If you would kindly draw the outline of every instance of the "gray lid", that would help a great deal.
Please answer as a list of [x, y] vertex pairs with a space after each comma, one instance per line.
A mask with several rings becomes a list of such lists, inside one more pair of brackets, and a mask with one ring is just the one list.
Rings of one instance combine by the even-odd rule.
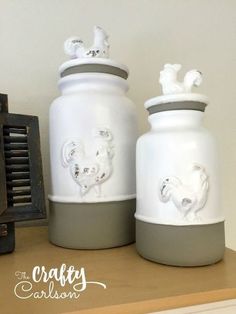
[[150, 115], [156, 113], [164, 111], [177, 110], [195, 110], [204, 112], [207, 105], [207, 104], [203, 102], [193, 101], [181, 101], [177, 102], [171, 102], [162, 104], [158, 104], [148, 107], [147, 109]]
[[[75, 59], [77, 60], [72, 60], [63, 64], [60, 68], [60, 77], [64, 77], [68, 75], [80, 73], [102, 73], [115, 75], [120, 77], [124, 79], [128, 79], [128, 74], [129, 72], [127, 67], [109, 59], [98, 59], [96, 60], [92, 59], [84, 60], [86, 59], [80, 60]], [[78, 61], [72, 63], [71, 61]], [[107, 61], [109, 60], [110, 62]]]

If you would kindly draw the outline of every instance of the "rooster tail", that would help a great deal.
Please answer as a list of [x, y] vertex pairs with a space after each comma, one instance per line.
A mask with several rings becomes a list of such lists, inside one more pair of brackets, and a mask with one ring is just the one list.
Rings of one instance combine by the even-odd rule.
[[101, 27], [96, 25], [95, 27], [94, 25], [94, 46], [101, 45], [99, 44], [104, 44], [105, 46], [109, 48], [108, 37], [108, 35], [105, 30]]
[[207, 198], [209, 187], [209, 178], [206, 171], [204, 167], [200, 165], [195, 163], [193, 167], [195, 168], [193, 169], [199, 172], [200, 180], [200, 185], [198, 193], [201, 197], [199, 198], [199, 202], [198, 207], [199, 209], [203, 208], [207, 200]]
[[108, 35], [105, 31], [104, 29], [99, 26], [95, 26], [94, 29], [94, 40], [93, 45], [89, 51], [97, 50], [97, 52], [95, 55], [95, 56], [100, 57], [109, 57], [109, 48]]
[[204, 183], [208, 183], [208, 176], [205, 169], [202, 165], [195, 163], [193, 165], [193, 170], [198, 171], [200, 174], [200, 178], [203, 184]]
[[202, 73], [200, 71], [196, 70], [192, 70], [188, 72], [187, 72], [184, 78], [184, 83], [185, 91], [187, 92], [191, 92], [192, 87], [195, 86], [197, 86], [196, 87], [200, 85], [202, 81]]
[[209, 180], [207, 175], [205, 171], [205, 168], [203, 174], [202, 172], [200, 177], [202, 181], [201, 189], [202, 197], [199, 203], [199, 207], [201, 208], [204, 207], [205, 204], [207, 200], [207, 198], [209, 187]]
[[76, 37], [69, 37], [64, 43], [64, 52], [68, 55], [73, 59], [77, 57], [77, 51], [82, 49], [82, 50], [84, 49], [84, 45], [82, 40], [80, 38]]
[[82, 155], [84, 155], [84, 148], [82, 143], [78, 140], [72, 140], [70, 139], [65, 142], [62, 148], [62, 163], [64, 167], [67, 167], [72, 159], [75, 153], [78, 155], [79, 152]]
[[166, 182], [166, 180], [161, 180], [160, 184], [159, 193], [159, 197], [162, 202], [168, 202], [170, 198], [170, 187]]

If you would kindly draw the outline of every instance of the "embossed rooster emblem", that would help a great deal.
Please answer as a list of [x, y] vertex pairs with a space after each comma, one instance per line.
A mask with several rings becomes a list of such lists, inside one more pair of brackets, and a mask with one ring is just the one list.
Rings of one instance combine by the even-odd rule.
[[113, 138], [112, 134], [110, 130], [106, 128], [97, 128], [92, 133], [94, 139], [95, 153], [94, 155], [87, 155], [85, 150], [85, 146], [82, 140], [75, 139], [66, 141], [62, 148], [62, 162], [64, 167], [69, 167], [71, 175], [74, 180], [80, 187], [80, 193], [82, 197], [92, 188], [93, 188], [97, 197], [101, 197], [101, 184], [109, 178], [112, 172], [112, 160], [114, 153], [114, 149], [112, 143]]
[[199, 211], [205, 206], [207, 199], [209, 187], [209, 181], [208, 176], [204, 167], [198, 164], [194, 163], [192, 167], [192, 171], [190, 175], [190, 184], [186, 184], [181, 180], [177, 177], [171, 176], [165, 178], [161, 180], [159, 188], [159, 197], [161, 201], [165, 203], [170, 201], [174, 204], [181, 214], [184, 220], [199, 221], [202, 219], [199, 215]]

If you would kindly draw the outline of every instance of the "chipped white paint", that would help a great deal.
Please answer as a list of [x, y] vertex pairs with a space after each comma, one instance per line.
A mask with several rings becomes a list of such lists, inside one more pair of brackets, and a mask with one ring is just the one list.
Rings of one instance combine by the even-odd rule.
[[113, 137], [111, 132], [108, 128], [102, 127], [93, 130], [93, 134], [94, 140], [92, 144], [94, 147], [94, 153], [87, 156], [85, 146], [83, 140], [75, 139], [70, 139], [65, 142], [62, 148], [62, 163], [64, 167], [69, 167], [71, 175], [75, 182], [79, 185], [80, 189], [80, 194], [82, 198], [92, 187], [94, 192], [97, 197], [101, 197], [101, 187], [102, 183], [108, 179], [111, 175], [112, 171], [112, 159], [114, 155], [114, 147], [112, 141]]
[[109, 56], [109, 49], [108, 36], [105, 31], [101, 27], [97, 26], [94, 26], [94, 41], [91, 47], [90, 48], [86, 48], [83, 41], [78, 37], [71, 37], [66, 40], [64, 44], [64, 50], [66, 54], [70, 56], [71, 59], [78, 58], [108, 58]]
[[[173, 176], [169, 176], [162, 179], [161, 178], [158, 192], [160, 200], [165, 203], [170, 201], [176, 208], [182, 216], [183, 221], [188, 221], [192, 222], [201, 221], [201, 216], [199, 213], [204, 207], [207, 201], [208, 192], [209, 188], [209, 178], [204, 167], [201, 165], [194, 163], [191, 167], [191, 169], [188, 174], [188, 178], [180, 178]], [[187, 180], [188, 184], [185, 183]]]

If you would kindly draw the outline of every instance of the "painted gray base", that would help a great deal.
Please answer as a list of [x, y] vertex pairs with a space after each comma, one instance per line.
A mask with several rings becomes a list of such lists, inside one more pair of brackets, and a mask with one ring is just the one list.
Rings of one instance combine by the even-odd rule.
[[148, 223], [138, 220], [136, 220], [136, 247], [139, 254], [149, 260], [164, 264], [175, 266], [200, 266], [212, 264], [218, 262], [223, 258], [225, 247], [224, 222], [214, 224], [206, 225], [178, 226], [165, 225]]
[[63, 247], [75, 249], [100, 249], [116, 247], [129, 244], [135, 241], [135, 221], [134, 217], [135, 209], [135, 199], [130, 200], [115, 202], [91, 203], [78, 203], [74, 204], [49, 202], [50, 207], [49, 226], [49, 239], [52, 243]]

